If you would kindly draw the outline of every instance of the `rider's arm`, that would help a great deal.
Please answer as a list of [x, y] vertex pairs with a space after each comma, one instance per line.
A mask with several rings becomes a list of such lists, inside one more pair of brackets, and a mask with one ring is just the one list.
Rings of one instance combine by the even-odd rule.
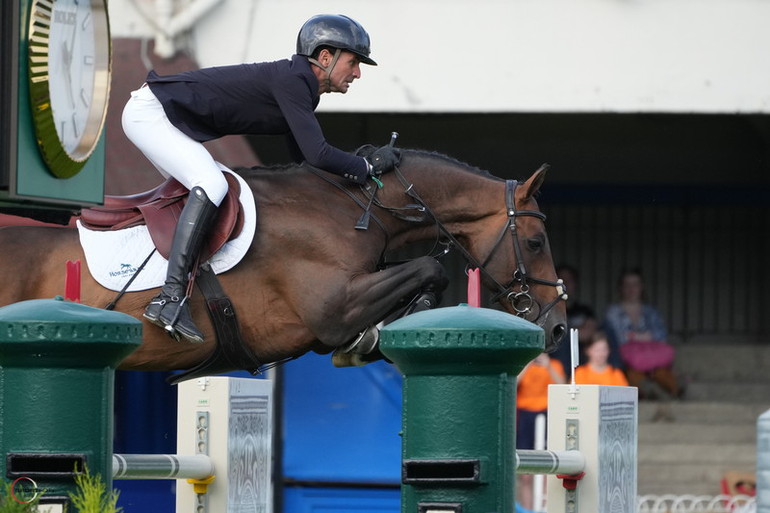
[[369, 166], [365, 159], [343, 151], [331, 146], [326, 140], [314, 112], [316, 104], [317, 93], [312, 93], [312, 86], [303, 77], [295, 75], [279, 82], [275, 92], [276, 100], [288, 124], [296, 144], [305, 160], [311, 165], [339, 175], [359, 183], [364, 183], [368, 175]]

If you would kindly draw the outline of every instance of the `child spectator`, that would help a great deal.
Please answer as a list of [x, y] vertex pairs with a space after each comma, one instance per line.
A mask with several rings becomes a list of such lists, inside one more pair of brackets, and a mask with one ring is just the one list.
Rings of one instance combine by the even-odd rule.
[[[535, 437], [535, 420], [539, 414], [547, 415], [548, 384], [564, 384], [566, 380], [563, 366], [558, 360], [550, 358], [547, 353], [541, 353], [522, 370], [518, 377], [517, 386], [517, 406], [516, 449], [534, 449]], [[533, 491], [532, 487], [533, 475], [522, 474], [517, 476], [517, 502], [527, 509], [532, 510]]]
[[579, 384], [593, 384], [619, 386], [628, 386], [629, 384], [623, 372], [619, 369], [614, 367], [608, 363], [610, 352], [610, 347], [605, 333], [601, 331], [597, 331], [593, 335], [584, 350], [588, 363], [578, 366], [575, 372], [575, 382]]

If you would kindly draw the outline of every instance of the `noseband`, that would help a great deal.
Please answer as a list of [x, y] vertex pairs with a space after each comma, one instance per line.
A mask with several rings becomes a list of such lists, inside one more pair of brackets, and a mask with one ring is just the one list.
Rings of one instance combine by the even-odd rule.
[[[457, 248], [471, 268], [478, 268], [497, 289], [497, 293], [492, 299], [492, 303], [505, 297], [517, 315], [525, 318], [531, 314], [535, 305], [540, 307], [537, 317], [532, 321], [536, 323], [561, 300], [567, 300], [566, 290], [561, 279], [552, 281], [530, 276], [526, 268], [516, 226], [516, 217], [536, 217], [545, 223], [546, 217], [542, 212], [535, 210], [517, 210], [515, 203], [515, 192], [519, 182], [515, 180], [506, 180], [506, 189], [505, 198], [507, 213], [507, 219], [499, 233], [498, 237], [489, 254], [483, 262], [479, 262], [446, 228], [435, 215], [414, 189], [412, 184], [408, 183], [399, 170], [395, 169], [395, 173], [406, 188], [405, 193], [418, 202], [420, 209], [432, 217], [441, 234], [449, 241], [447, 246]], [[486, 268], [497, 249], [502, 244], [505, 234], [510, 231], [516, 263], [516, 269], [513, 273], [510, 281], [506, 284], [502, 284], [496, 280]], [[530, 283], [556, 287], [557, 295], [553, 300], [543, 307], [530, 295]]]

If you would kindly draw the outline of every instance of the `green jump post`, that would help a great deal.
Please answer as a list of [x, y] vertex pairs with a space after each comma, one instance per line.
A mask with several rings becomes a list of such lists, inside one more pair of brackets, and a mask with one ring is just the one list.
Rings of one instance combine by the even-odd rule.
[[52, 300], [30, 300], [0, 308], [0, 466], [4, 480], [15, 483], [13, 496], [19, 501], [27, 501], [35, 494], [33, 481], [39, 490], [44, 490], [42, 502], [65, 507], [69, 504], [68, 493], [75, 491], [74, 476], [86, 466], [92, 475], [99, 475], [111, 491], [112, 468], [114, 370], [118, 363], [141, 344], [143, 323], [125, 314], [97, 309], [57, 298]]
[[402, 466], [402, 513], [510, 513], [514, 511], [515, 491], [515, 404], [516, 377], [525, 365], [545, 349], [543, 329], [527, 321], [500, 311], [460, 305], [417, 313], [387, 325], [381, 332], [381, 351], [398, 366], [403, 375]]

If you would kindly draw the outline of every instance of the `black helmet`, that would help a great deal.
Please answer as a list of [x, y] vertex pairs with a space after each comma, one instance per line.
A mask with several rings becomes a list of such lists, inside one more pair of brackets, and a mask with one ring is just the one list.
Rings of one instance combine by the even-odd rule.
[[299, 32], [297, 40], [297, 54], [310, 57], [320, 46], [328, 46], [355, 53], [365, 64], [378, 65], [369, 57], [370, 51], [370, 39], [368, 34], [358, 22], [344, 15], [317, 15], [305, 22]]

